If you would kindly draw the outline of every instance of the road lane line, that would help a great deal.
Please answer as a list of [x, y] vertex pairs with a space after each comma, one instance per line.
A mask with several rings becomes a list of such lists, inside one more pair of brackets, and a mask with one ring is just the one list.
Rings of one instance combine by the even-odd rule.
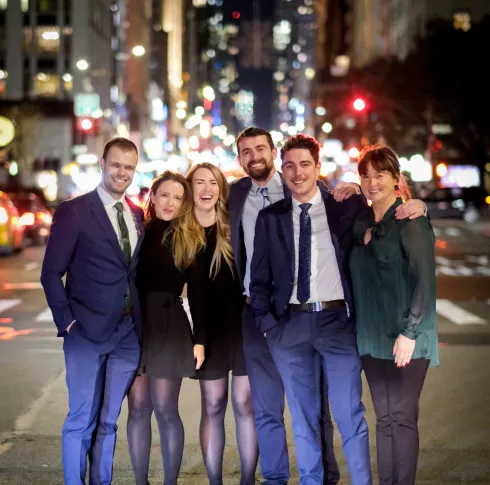
[[52, 322], [54, 321], [52, 313], [49, 307], [47, 307], [41, 312], [36, 316], [35, 321], [38, 322]]
[[477, 324], [486, 324], [486, 321], [478, 316], [467, 311], [450, 301], [446, 299], [436, 299], [436, 310], [438, 314], [458, 325]]
[[16, 436], [26, 434], [28, 433], [38, 418], [38, 416], [44, 406], [50, 398], [53, 388], [65, 379], [65, 370], [63, 369], [57, 376], [42, 389], [38, 397], [34, 400], [25, 413], [17, 418], [13, 431], [2, 433], [0, 436], [0, 456], [12, 447], [12, 441]]
[[7, 290], [29, 290], [42, 289], [42, 286], [40, 282], [25, 282], [23, 283], [5, 283], [4, 285], [4, 289]]
[[4, 300], [0, 300], [0, 313], [9, 309], [21, 303], [23, 301], [19, 299], [6, 299]]
[[27, 271], [31, 271], [36, 269], [40, 267], [40, 263], [38, 262], [31, 262], [26, 264], [25, 263], [24, 269]]
[[49, 400], [52, 389], [61, 381], [65, 379], [65, 371], [63, 370], [50, 382], [43, 388], [38, 398], [33, 401], [27, 412], [17, 418], [13, 434], [15, 435], [26, 434], [30, 429], [37, 419], [39, 414], [43, 407]]

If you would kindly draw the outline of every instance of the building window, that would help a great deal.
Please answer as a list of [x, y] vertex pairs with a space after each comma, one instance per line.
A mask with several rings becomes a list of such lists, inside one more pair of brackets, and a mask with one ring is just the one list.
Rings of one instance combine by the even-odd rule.
[[7, 8], [8, 0], [0, 0], [0, 10], [6, 10]]
[[38, 12], [42, 14], [49, 13], [56, 13], [57, 9], [57, 0], [38, 0]]
[[36, 96], [47, 97], [54, 97], [58, 96], [60, 89], [60, 80], [58, 75], [52, 74], [48, 74], [39, 72], [34, 79], [34, 93]]
[[60, 32], [58, 26], [45, 26], [41, 27], [36, 27], [36, 40], [38, 48], [38, 53], [55, 53], [58, 51], [60, 43]]
[[466, 33], [471, 27], [471, 14], [467, 11], [458, 11], [460, 12], [455, 12], [453, 15], [453, 23], [454, 29], [458, 30], [462, 30]]
[[28, 12], [29, 10], [29, 0], [21, 0], [21, 8], [22, 12]]

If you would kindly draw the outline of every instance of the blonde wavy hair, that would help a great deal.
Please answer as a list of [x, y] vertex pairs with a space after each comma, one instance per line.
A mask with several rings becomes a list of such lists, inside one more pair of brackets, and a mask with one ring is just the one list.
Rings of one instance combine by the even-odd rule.
[[[197, 171], [202, 168], [210, 170], [219, 185], [219, 197], [215, 207], [216, 213], [216, 247], [212, 258], [209, 277], [214, 278], [219, 271], [223, 260], [233, 272], [233, 254], [231, 242], [230, 214], [227, 207], [230, 190], [229, 185], [223, 173], [217, 167], [209, 163], [205, 162], [196, 165], [189, 171], [186, 178], [192, 188], [193, 180]], [[173, 246], [173, 253], [176, 266], [181, 270], [185, 269], [194, 263], [197, 253], [206, 246], [205, 230], [198, 221], [193, 210], [180, 216], [174, 233]]]

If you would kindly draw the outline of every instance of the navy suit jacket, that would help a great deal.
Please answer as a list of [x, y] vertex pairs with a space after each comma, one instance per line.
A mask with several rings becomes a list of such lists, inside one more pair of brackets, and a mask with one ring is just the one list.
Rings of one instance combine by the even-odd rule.
[[[141, 330], [141, 317], [135, 282], [135, 276], [139, 250], [143, 237], [143, 211], [126, 198], [132, 211], [138, 232], [138, 242], [129, 266], [125, 262], [116, 234], [98, 193], [94, 190], [84, 195], [61, 203], [55, 212], [41, 272], [41, 281], [58, 330], [58, 336], [62, 336], [72, 321], [77, 320], [69, 331], [95, 342], [104, 342], [110, 337], [121, 320], [129, 281], [131, 290], [135, 325], [139, 334]], [[66, 284], [61, 280], [66, 273]]]
[[[292, 294], [294, 283], [295, 259], [294, 236], [292, 213], [292, 198], [288, 197], [262, 210], [257, 221], [254, 244], [254, 253], [251, 266], [251, 302], [259, 329], [264, 333], [274, 327], [279, 319], [287, 310]], [[349, 256], [352, 245], [352, 229], [355, 219], [369, 208], [363, 195], [354, 195], [342, 202], [337, 202], [326, 188], [319, 185], [323, 200], [343, 287], [345, 299], [352, 317], [354, 309], [349, 269]]]
[[[242, 218], [245, 202], [252, 186], [252, 182], [251, 178], [247, 176], [237, 180], [231, 184], [231, 190], [229, 200], [229, 208], [231, 220], [231, 237], [234, 256], [242, 291], [244, 291], [243, 283], [245, 277], [246, 259], [247, 257], [244, 242], [244, 238], [242, 222]], [[289, 197], [291, 192], [283, 181], [284, 196]], [[282, 173], [278, 172], [282, 181]]]

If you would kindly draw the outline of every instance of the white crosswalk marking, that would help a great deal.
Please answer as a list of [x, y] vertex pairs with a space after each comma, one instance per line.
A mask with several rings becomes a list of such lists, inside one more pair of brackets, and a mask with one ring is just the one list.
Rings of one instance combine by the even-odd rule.
[[486, 324], [486, 321], [474, 314], [467, 311], [450, 301], [445, 299], [437, 299], [436, 304], [436, 310], [438, 314], [444, 317], [454, 323], [458, 325], [477, 324]]
[[38, 322], [52, 322], [53, 318], [52, 313], [49, 307], [47, 307], [41, 312], [36, 316], [35, 321]]
[[6, 299], [4, 300], [0, 300], [0, 313], [7, 310], [12, 307], [16, 306], [21, 303], [21, 300], [19, 299]]

